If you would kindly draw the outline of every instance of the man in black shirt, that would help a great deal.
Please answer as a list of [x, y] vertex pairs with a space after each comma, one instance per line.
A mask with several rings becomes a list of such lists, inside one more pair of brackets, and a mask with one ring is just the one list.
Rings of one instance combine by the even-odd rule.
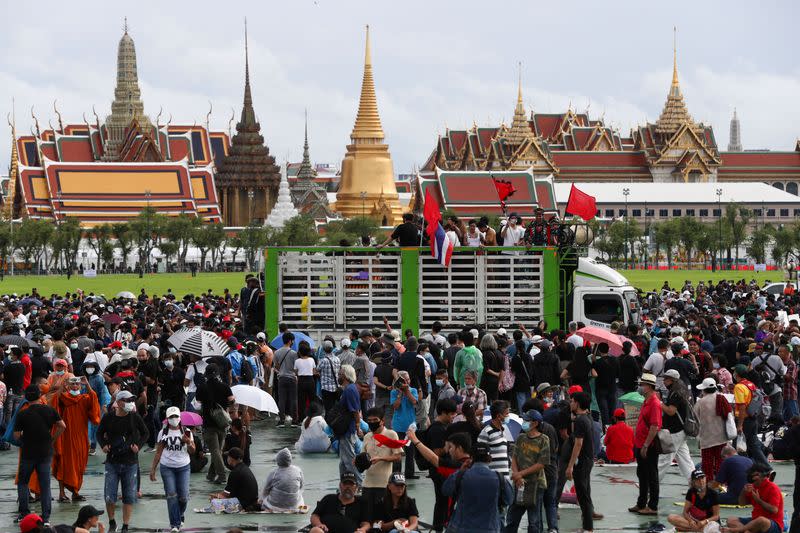
[[256, 511], [261, 509], [258, 503], [258, 484], [250, 468], [243, 462], [244, 452], [239, 448], [234, 447], [229, 450], [227, 456], [227, 464], [232, 468], [227, 484], [223, 491], [211, 495], [211, 505], [213, 509], [228, 510], [234, 510], [237, 506], [244, 511]]
[[378, 249], [385, 247], [393, 241], [397, 240], [400, 247], [420, 246], [420, 237], [419, 228], [413, 223], [414, 215], [410, 213], [403, 214], [403, 223], [397, 226], [389, 237], [382, 243], [377, 246]]
[[[445, 455], [445, 445], [447, 438], [447, 428], [452, 422], [457, 413], [457, 405], [453, 399], [442, 399], [437, 402], [436, 407], [437, 416], [426, 431], [426, 446], [440, 458]], [[433, 530], [439, 531], [443, 530], [448, 515], [448, 499], [442, 492], [442, 488], [445, 478], [438, 470], [437, 466], [433, 465], [429, 469], [429, 474], [434, 486], [435, 498], [433, 517]]]
[[641, 368], [636, 358], [630, 354], [630, 352], [625, 353], [625, 343], [623, 343], [623, 354], [619, 357], [617, 362], [619, 367], [619, 387], [623, 393], [633, 392], [638, 389], [638, 379], [642, 372]]
[[[25, 392], [25, 399], [31, 403], [18, 413], [14, 423], [14, 438], [21, 443], [20, 452], [19, 476], [17, 485], [18, 497], [18, 517], [21, 519], [30, 513], [29, 504], [29, 483], [32, 473], [36, 471], [41, 489], [42, 520], [48, 522], [51, 511], [51, 495], [50, 488], [51, 466], [53, 454], [53, 443], [66, 429], [65, 423], [52, 407], [38, 403], [40, 392], [38, 385], [30, 385]], [[51, 435], [52, 427], [56, 426], [55, 433]]]
[[318, 503], [311, 516], [311, 523], [312, 527], [309, 533], [366, 533], [370, 528], [368, 507], [363, 499], [355, 494], [358, 488], [356, 475], [348, 470], [341, 475], [339, 487], [339, 494], [330, 494], [323, 497]]
[[607, 426], [613, 423], [612, 414], [617, 406], [617, 379], [619, 376], [619, 367], [617, 358], [609, 355], [609, 347], [607, 343], [602, 342], [597, 345], [597, 354], [593, 356], [593, 367], [597, 374], [595, 382], [597, 400], [602, 418], [602, 423]]
[[2, 374], [2, 379], [6, 386], [7, 395], [4, 405], [4, 415], [3, 419], [9, 421], [15, 410], [22, 400], [23, 394], [25, 367], [20, 360], [21, 351], [15, 346], [9, 346], [5, 353], [8, 357], [4, 366], [0, 367], [0, 374]]
[[233, 394], [229, 386], [220, 379], [219, 368], [214, 364], [209, 364], [205, 371], [206, 383], [198, 387], [196, 399], [202, 403], [203, 431], [203, 436], [210, 453], [210, 464], [206, 479], [217, 484], [225, 484], [226, 472], [222, 455], [222, 447], [228, 425], [219, 427], [211, 413], [215, 408], [220, 407], [226, 410], [234, 401]]
[[694, 468], [694, 463], [690, 455], [684, 430], [684, 424], [688, 411], [690, 394], [678, 371], [674, 369], [669, 369], [664, 372], [663, 376], [664, 384], [667, 389], [667, 398], [661, 403], [662, 415], [662, 428], [669, 430], [674, 444], [675, 452], [668, 454], [661, 454], [658, 459], [659, 481], [662, 481], [674, 457], [677, 462], [683, 478], [688, 479]]
[[127, 390], [119, 390], [116, 395], [112, 410], [103, 416], [97, 429], [97, 440], [102, 449], [106, 453], [104, 494], [109, 521], [109, 530], [116, 530], [115, 509], [118, 493], [118, 486], [122, 484], [123, 518], [122, 532], [127, 533], [129, 523], [136, 497], [138, 485], [138, 451], [148, 440], [148, 430], [142, 418], [136, 411], [135, 396]]
[[566, 469], [566, 478], [574, 480], [576, 495], [581, 510], [582, 520], [582, 527], [584, 531], [593, 531], [593, 521], [603, 517], [594, 513], [593, 503], [591, 497], [590, 482], [591, 472], [594, 462], [594, 450], [592, 421], [588, 413], [591, 405], [591, 397], [585, 392], [577, 392], [572, 395], [570, 407], [575, 417], [572, 435], [572, 451]]
[[146, 411], [141, 413], [149, 432], [149, 436], [147, 444], [151, 448], [155, 448], [155, 440], [161, 424], [155, 409], [158, 399], [158, 386], [159, 368], [157, 358], [151, 352], [151, 348], [155, 348], [154, 352], [158, 352], [157, 348], [148, 346], [146, 349], [141, 347], [137, 350], [138, 366], [138, 372], [139, 378], [144, 385], [147, 393]]

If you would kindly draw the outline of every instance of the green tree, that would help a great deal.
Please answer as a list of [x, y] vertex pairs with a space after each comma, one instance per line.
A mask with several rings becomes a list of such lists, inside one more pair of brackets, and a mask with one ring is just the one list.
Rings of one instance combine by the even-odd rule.
[[140, 271], [140, 275], [149, 270], [149, 259], [153, 249], [157, 246], [163, 234], [163, 228], [166, 223], [165, 217], [157, 213], [153, 206], [147, 205], [135, 218], [130, 221], [129, 225], [138, 253], [138, 259]]
[[107, 270], [112, 269], [113, 271], [114, 263], [114, 252], [115, 248], [113, 243], [110, 239], [109, 241], [103, 243], [100, 248], [100, 257], [98, 262], [99, 264], [100, 260]]
[[77, 263], [77, 256], [83, 233], [78, 219], [69, 217], [55, 228], [55, 236], [61, 245], [61, 249], [66, 270], [73, 270]]
[[252, 225], [243, 229], [237, 236], [244, 252], [247, 270], [251, 270], [256, 262], [256, 259], [259, 252], [266, 244], [267, 236], [264, 228]]
[[22, 259], [32, 270], [34, 267], [38, 274], [41, 259], [46, 253], [52, 237], [54, 227], [48, 220], [27, 218], [14, 227], [14, 247]]
[[116, 246], [120, 249], [120, 253], [122, 257], [122, 267], [123, 271], [127, 267], [129, 257], [133, 250], [135, 237], [128, 222], [121, 222], [112, 224], [112, 232], [116, 241]]
[[702, 224], [694, 217], [688, 216], [677, 219], [676, 229], [678, 240], [683, 246], [687, 262], [687, 268], [691, 269], [692, 257], [692, 252], [696, 251], [698, 247], [698, 240], [699, 234], [702, 230]]
[[160, 243], [158, 247], [160, 251], [164, 254], [167, 266], [167, 271], [169, 271], [172, 260], [179, 252], [180, 246], [178, 242], [171, 240], [165, 240]]
[[13, 247], [11, 221], [0, 218], [0, 280], [2, 280], [6, 270], [14, 260], [12, 255]]
[[717, 244], [717, 227], [713, 224], [700, 224], [700, 228], [696, 240], [696, 249], [703, 254], [703, 268], [705, 269], [708, 261], [713, 254]]
[[197, 227], [192, 234], [192, 241], [199, 250], [201, 255], [200, 266], [200, 270], [204, 270], [207, 256], [209, 251], [218, 249], [220, 243], [224, 241], [225, 237], [224, 226], [220, 223], [214, 223], [210, 224], [204, 224]]
[[[97, 256], [98, 258], [97, 269], [98, 271], [102, 270], [104, 263], [108, 263], [103, 256], [103, 250], [107, 249], [113, 234], [113, 229], [110, 223], [98, 225], [93, 227], [87, 231], [87, 240], [89, 245]], [[112, 250], [112, 258], [110, 262], [113, 262], [113, 247]]]
[[345, 240], [354, 245], [360, 244], [362, 237], [375, 237], [381, 230], [377, 223], [373, 218], [367, 217], [355, 217], [347, 219], [331, 221], [326, 227], [325, 242], [333, 246], [338, 246], [341, 241]]
[[666, 256], [669, 268], [672, 268], [673, 251], [679, 240], [677, 234], [677, 227], [678, 219], [669, 219], [655, 225], [654, 240], [658, 248], [663, 248]]
[[179, 216], [167, 218], [163, 228], [163, 236], [170, 241], [175, 243], [177, 247], [177, 266], [179, 271], [185, 271], [186, 256], [192, 241], [192, 237], [194, 230], [202, 224], [202, 221], [197, 217], [186, 214], [180, 214]]
[[242, 250], [243, 246], [243, 242], [241, 236], [237, 234], [228, 239], [228, 245], [231, 250], [231, 263], [235, 265], [238, 254]]
[[626, 242], [626, 225], [621, 221], [614, 221], [608, 228], [606, 232], [606, 249], [610, 259], [618, 261], [623, 256]]
[[763, 226], [752, 231], [747, 242], [746, 251], [749, 256], [757, 263], [766, 263], [766, 251], [772, 239], [772, 229], [768, 226]]
[[320, 236], [316, 228], [314, 219], [308, 215], [298, 215], [288, 220], [280, 232], [277, 238], [279, 245], [288, 246], [313, 246], [319, 243]]
[[790, 256], [797, 260], [798, 256], [798, 249], [800, 246], [800, 229], [796, 223], [792, 225], [781, 225], [772, 232], [773, 245], [771, 254], [774, 261], [779, 265], [785, 264]]
[[[732, 202], [725, 205], [725, 210], [723, 224], [728, 230], [727, 234], [729, 238], [727, 245], [733, 248], [736, 263], [738, 263], [739, 257], [739, 249], [745, 242], [747, 238], [747, 228], [752, 216], [751, 211], [745, 207], [735, 202]], [[730, 258], [730, 247], [728, 253]]]

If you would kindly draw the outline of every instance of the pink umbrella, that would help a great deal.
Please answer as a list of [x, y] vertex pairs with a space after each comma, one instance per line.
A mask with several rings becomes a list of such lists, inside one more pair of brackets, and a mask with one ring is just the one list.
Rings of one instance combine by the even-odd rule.
[[[182, 411], [180, 416], [181, 420], [181, 424], [188, 427], [201, 426], [203, 422], [202, 418], [199, 414], [187, 411]], [[166, 419], [162, 422], [166, 424]]]
[[622, 344], [627, 341], [632, 343], [631, 355], [635, 356], [640, 354], [635, 344], [628, 338], [622, 335], [616, 334], [608, 330], [594, 326], [587, 326], [576, 331], [576, 333], [585, 340], [595, 344], [603, 342], [607, 343], [609, 347], [609, 355], [619, 356], [623, 353], [622, 348]]

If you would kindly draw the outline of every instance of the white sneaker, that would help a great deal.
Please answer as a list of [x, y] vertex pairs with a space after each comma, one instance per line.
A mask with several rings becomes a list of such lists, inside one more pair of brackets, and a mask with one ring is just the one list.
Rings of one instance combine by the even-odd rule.
[[174, 527], [169, 531], [172, 533], [178, 533], [180, 532], [180, 528], [178, 527]]

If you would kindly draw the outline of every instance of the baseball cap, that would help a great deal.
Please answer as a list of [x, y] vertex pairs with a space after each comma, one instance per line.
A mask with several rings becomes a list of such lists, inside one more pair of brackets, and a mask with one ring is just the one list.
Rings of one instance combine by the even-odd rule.
[[126, 390], [121, 390], [119, 391], [118, 391], [115, 397], [116, 402], [117, 401], [126, 401], [134, 398], [134, 395], [130, 392]]
[[568, 395], [570, 396], [575, 393], [578, 392], [583, 392], [583, 389], [581, 385], [572, 385], [568, 390]]
[[743, 364], [737, 364], [734, 368], [734, 372], [736, 375], [743, 376], [747, 373], [747, 367]]
[[614, 410], [613, 415], [614, 418], [625, 418], [626, 416], [625, 410], [622, 408], [618, 408]]
[[77, 523], [83, 524], [91, 518], [103, 515], [104, 511], [98, 509], [91, 505], [86, 505], [80, 508], [78, 516]]
[[507, 336], [507, 332], [505, 328], [499, 328], [496, 333], [497, 333], [498, 336]]
[[531, 339], [531, 343], [534, 344], [538, 344], [542, 342], [543, 338], [541, 335], [534, 335]]
[[176, 417], [180, 417], [181, 413], [180, 409], [176, 406], [170, 406], [166, 411], [166, 418]]
[[705, 391], [706, 390], [712, 389], [716, 390], [717, 383], [713, 378], [709, 377], [704, 379], [701, 383], [696, 386], [696, 389]]
[[266, 336], [264, 332], [259, 332], [256, 334], [256, 338], [260, 340], [265, 340], [266, 338]]
[[357, 477], [355, 473], [349, 471], [345, 471], [340, 477], [340, 482], [343, 483], [351, 483], [357, 485], [358, 483]]
[[349, 347], [351, 344], [351, 343], [350, 339], [345, 337], [340, 340], [340, 346], [343, 348]]
[[38, 526], [43, 525], [43, 520], [39, 515], [31, 513], [22, 518], [19, 523], [20, 531], [22, 533], [27, 533], [36, 529]]
[[404, 485], [406, 484], [406, 480], [405, 476], [401, 473], [399, 472], [395, 472], [390, 476], [389, 483], [396, 485]]
[[665, 371], [663, 375], [665, 377], [672, 378], [670, 379], [676, 380], [680, 379], [680, 374], [677, 370], [673, 369], [668, 369], [670, 370]]
[[527, 411], [522, 414], [522, 418], [524, 421], [535, 422], [542, 422], [543, 418], [540, 412], [536, 410], [532, 409]]
[[700, 469], [695, 469], [691, 474], [691, 479], [693, 480], [706, 477], [705, 473]]

